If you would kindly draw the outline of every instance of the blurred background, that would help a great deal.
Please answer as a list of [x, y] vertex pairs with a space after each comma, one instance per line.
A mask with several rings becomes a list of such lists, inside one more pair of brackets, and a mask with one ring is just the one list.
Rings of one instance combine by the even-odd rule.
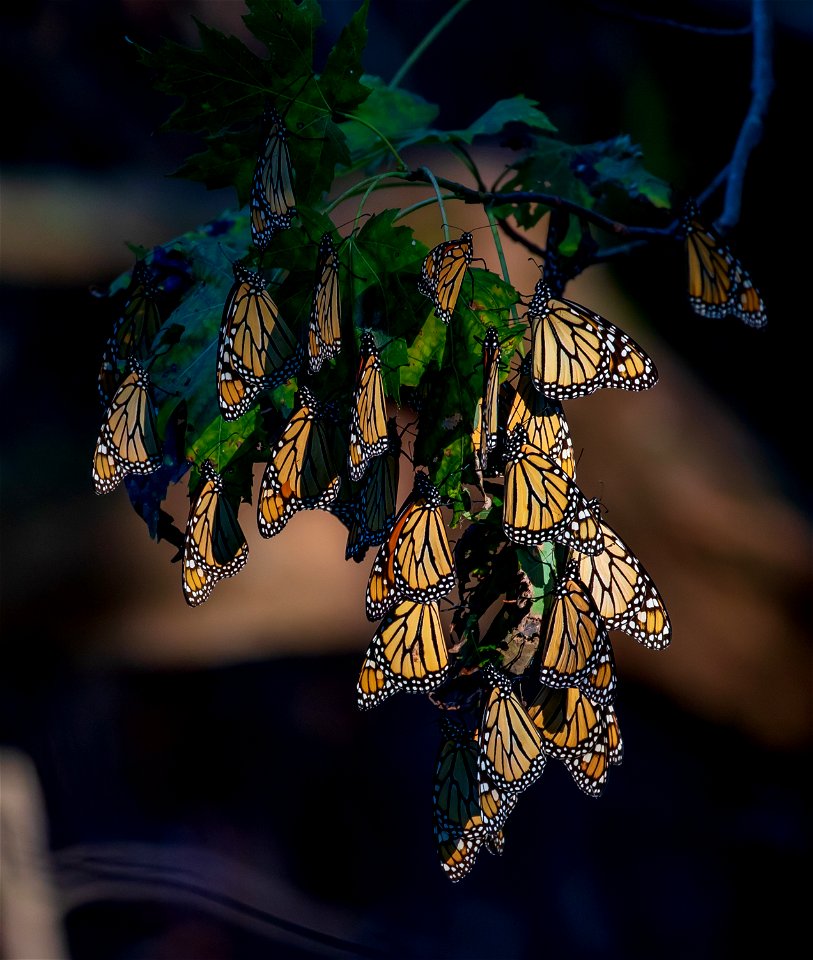
[[[642, 395], [609, 390], [566, 405], [585, 493], [603, 498], [609, 521], [643, 561], [665, 598], [673, 623], [673, 645], [657, 654], [614, 634], [625, 757], [598, 801], [584, 796], [557, 763], [524, 795], [509, 822], [503, 857], [482, 854], [471, 875], [453, 886], [438, 867], [432, 834], [431, 792], [438, 735], [436, 713], [424, 698], [396, 696], [368, 715], [355, 708], [355, 681], [374, 627], [364, 618], [363, 595], [370, 564], [344, 563], [345, 529], [327, 513], [299, 513], [282, 536], [261, 542], [248, 506], [240, 516], [252, 550], [248, 565], [197, 610], [184, 604], [172, 546], [152, 542], [121, 488], [105, 498], [94, 495], [89, 468], [100, 420], [95, 378], [111, 318], [91, 292], [133, 265], [127, 241], [150, 248], [233, 207], [235, 197], [167, 176], [197, 144], [156, 130], [175, 104], [155, 91], [126, 37], [154, 49], [162, 36], [195, 46], [195, 18], [245, 39], [240, 0], [44, 0], [3, 8], [0, 59], [9, 117], [3, 142], [0, 371], [6, 414], [2, 421], [2, 578], [3, 668], [0, 677], [0, 949], [5, 960], [252, 960], [263, 957], [525, 958], [545, 953], [573, 958], [720, 958], [791, 949], [806, 928], [804, 891], [796, 879], [810, 855], [812, 497], [807, 472], [810, 319], [805, 287], [811, 209], [798, 164], [799, 110], [808, 90], [813, 21], [806, 3], [773, 2], [776, 84], [761, 141], [747, 170], [741, 222], [731, 240], [765, 298], [770, 323], [761, 331], [696, 317], [685, 306], [685, 262], [680, 244], [635, 252], [622, 263], [585, 272], [567, 292], [633, 333], [658, 363], [660, 384]], [[405, 79], [403, 85], [440, 104], [443, 127], [465, 127], [497, 99], [523, 93], [537, 100], [568, 141], [589, 142], [627, 133], [643, 147], [649, 169], [688, 193], [700, 192], [729, 159], [750, 98], [751, 37], [684, 31], [648, 21], [649, 3], [472, 1]], [[388, 80], [451, 2], [372, 0], [366, 69]], [[727, 29], [749, 23], [749, 3], [658, 3], [657, 15]], [[325, 52], [359, 3], [331, 0], [320, 44]], [[511, 259], [512, 280], [528, 295], [538, 273], [518, 248]], [[422, 240], [436, 243], [440, 224], [432, 211], [414, 225]], [[168, 509], [182, 526], [188, 508], [185, 487], [174, 492]], [[495, 175], [507, 159], [494, 149], [478, 158]], [[478, 225], [462, 206], [449, 217], [459, 227]], [[497, 265], [483, 241], [476, 252]]]

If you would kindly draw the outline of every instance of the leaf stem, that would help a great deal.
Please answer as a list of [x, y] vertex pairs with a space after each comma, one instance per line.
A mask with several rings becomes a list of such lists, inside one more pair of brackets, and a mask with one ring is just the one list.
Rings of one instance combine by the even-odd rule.
[[393, 155], [399, 167], [399, 172], [408, 170], [408, 167], [396, 148], [383, 132], [374, 125], [365, 119], [356, 115], [341, 112], [338, 114], [350, 120], [357, 122], [371, 130], [386, 146]]
[[442, 16], [410, 54], [388, 84], [389, 89], [394, 89], [398, 87], [406, 74], [436, 38], [458, 13], [468, 4], [471, 0], [457, 0], [457, 3]]
[[434, 188], [442, 218], [444, 236], [445, 242], [450, 240], [449, 230], [444, 203], [436, 177], [428, 167], [422, 166], [419, 171], [424, 175]]

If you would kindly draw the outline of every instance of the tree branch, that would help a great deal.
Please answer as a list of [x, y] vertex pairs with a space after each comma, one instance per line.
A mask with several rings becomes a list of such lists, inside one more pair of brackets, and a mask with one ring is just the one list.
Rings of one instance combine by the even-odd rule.
[[768, 0], [753, 0], [752, 15], [753, 41], [752, 98], [730, 161], [723, 210], [716, 224], [719, 231], [724, 232], [739, 222], [745, 174], [751, 152], [761, 140], [763, 131], [763, 121], [773, 87], [772, 54], [773, 23]]

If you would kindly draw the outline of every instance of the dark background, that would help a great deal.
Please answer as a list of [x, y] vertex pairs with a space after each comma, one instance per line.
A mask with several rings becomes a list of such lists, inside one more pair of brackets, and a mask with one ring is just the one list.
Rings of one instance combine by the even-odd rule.
[[[239, 31], [241, 3], [46, 1], [3, 11], [1, 65], [9, 115], [3, 142], [0, 368], [3, 392], [2, 583], [4, 649], [0, 709], [2, 743], [32, 759], [42, 793], [59, 918], [71, 960], [172, 960], [365, 955], [440, 958], [668, 958], [779, 954], [804, 935], [806, 899], [797, 877], [809, 861], [811, 497], [806, 470], [810, 324], [807, 290], [810, 209], [799, 140], [800, 113], [809, 93], [810, 6], [774, 2], [776, 86], [762, 140], [748, 169], [741, 222], [732, 239], [768, 303], [769, 327], [757, 333], [734, 321], [705, 322], [686, 311], [682, 251], [652, 248], [618, 265], [612, 280], [642, 318], [661, 372], [660, 399], [614, 398], [574, 410], [588, 477], [604, 487], [630, 540], [662, 588], [675, 624], [674, 649], [660, 658], [619, 641], [619, 715], [627, 753], [599, 801], [582, 796], [561, 766], [552, 764], [510, 818], [504, 857], [482, 854], [470, 877], [451, 886], [437, 865], [431, 829], [431, 782], [437, 738], [435, 712], [422, 698], [396, 697], [368, 716], [355, 710], [354, 683], [371, 631], [329, 616], [314, 624], [312, 606], [340, 604], [340, 583], [304, 569], [301, 632], [275, 612], [292, 565], [319, 562], [280, 537], [275, 567], [251, 602], [263, 634], [251, 652], [241, 646], [238, 603], [224, 584], [197, 619], [186, 615], [167, 546], [150, 543], [122, 493], [96, 499], [88, 470], [100, 416], [94, 384], [109, 318], [89, 290], [107, 285], [133, 262], [124, 241], [157, 244], [233, 205], [232, 195], [165, 178], [196, 144], [155, 131], [174, 104], [154, 92], [125, 35], [153, 48], [162, 35], [194, 45], [193, 15], [228, 32]], [[466, 126], [495, 100], [522, 92], [538, 100], [567, 140], [589, 142], [628, 132], [643, 148], [651, 170], [687, 192], [700, 192], [728, 160], [749, 100], [750, 39], [683, 32], [623, 16], [637, 5], [473, 0], [403, 82], [440, 106], [443, 127]], [[389, 78], [448, 4], [372, 0], [367, 70]], [[747, 23], [747, 3], [658, 4], [658, 14], [719, 27]], [[325, 50], [358, 4], [326, 1]], [[660, 423], [675, 427], [672, 446], [658, 446]], [[588, 413], [610, 417], [590, 432]]]

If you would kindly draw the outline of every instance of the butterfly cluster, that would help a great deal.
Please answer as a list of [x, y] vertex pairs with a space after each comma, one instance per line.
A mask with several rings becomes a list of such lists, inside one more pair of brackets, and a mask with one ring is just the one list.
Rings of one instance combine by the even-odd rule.
[[[622, 631], [650, 649], [661, 650], [671, 642], [671, 625], [661, 595], [639, 560], [605, 520], [599, 503], [581, 490], [564, 404], [603, 389], [648, 390], [659, 380], [655, 364], [641, 345], [619, 327], [579, 303], [556, 295], [544, 277], [538, 281], [506, 349], [499, 331], [464, 293], [474, 259], [472, 232], [441, 241], [424, 255], [411, 281], [450, 338], [461, 310], [474, 318], [482, 349], [477, 396], [458, 416], [472, 428], [460, 438], [469, 452], [460, 471], [464, 483], [486, 495], [487, 505], [452, 543], [437, 458], [419, 459], [417, 440], [408, 449], [399, 426], [400, 398], [386, 388], [381, 350], [388, 336], [381, 323], [349, 326], [343, 317], [342, 242], [335, 229], [310, 242], [312, 281], [301, 317], [280, 308], [261, 263], [298, 218], [285, 121], [276, 110], [267, 109], [251, 187], [247, 225], [252, 250], [230, 263], [231, 282], [219, 312], [210, 394], [225, 427], [258, 415], [270, 435], [255, 460], [264, 464], [256, 496], [256, 526], [263, 539], [279, 536], [300, 510], [324, 510], [348, 529], [345, 557], [360, 562], [375, 548], [364, 600], [367, 619], [377, 625], [362, 660], [356, 690], [357, 706], [366, 712], [398, 693], [425, 694], [440, 711], [440, 739], [434, 778], [434, 827], [440, 865], [454, 882], [469, 873], [481, 849], [501, 853], [509, 814], [551, 759], [561, 762], [584, 793], [598, 797], [623, 750], [615, 703], [618, 683], [610, 633]], [[166, 332], [161, 313], [162, 286], [144, 258], [137, 262], [104, 354], [98, 382], [106, 408], [93, 459], [93, 480], [98, 494], [161, 471], [172, 458], [159, 420], [151, 370]], [[218, 581], [235, 576], [248, 562], [249, 548], [238, 518], [239, 506], [252, 492], [230, 490], [228, 470], [220, 471], [216, 441], [210, 455], [200, 457], [180, 552], [183, 597], [192, 608], [206, 602]], [[411, 491], [398, 505], [401, 461], [411, 464]], [[549, 573], [539, 581], [528, 571], [545, 560]], [[290, 389], [284, 405], [271, 400], [280, 388]]]

